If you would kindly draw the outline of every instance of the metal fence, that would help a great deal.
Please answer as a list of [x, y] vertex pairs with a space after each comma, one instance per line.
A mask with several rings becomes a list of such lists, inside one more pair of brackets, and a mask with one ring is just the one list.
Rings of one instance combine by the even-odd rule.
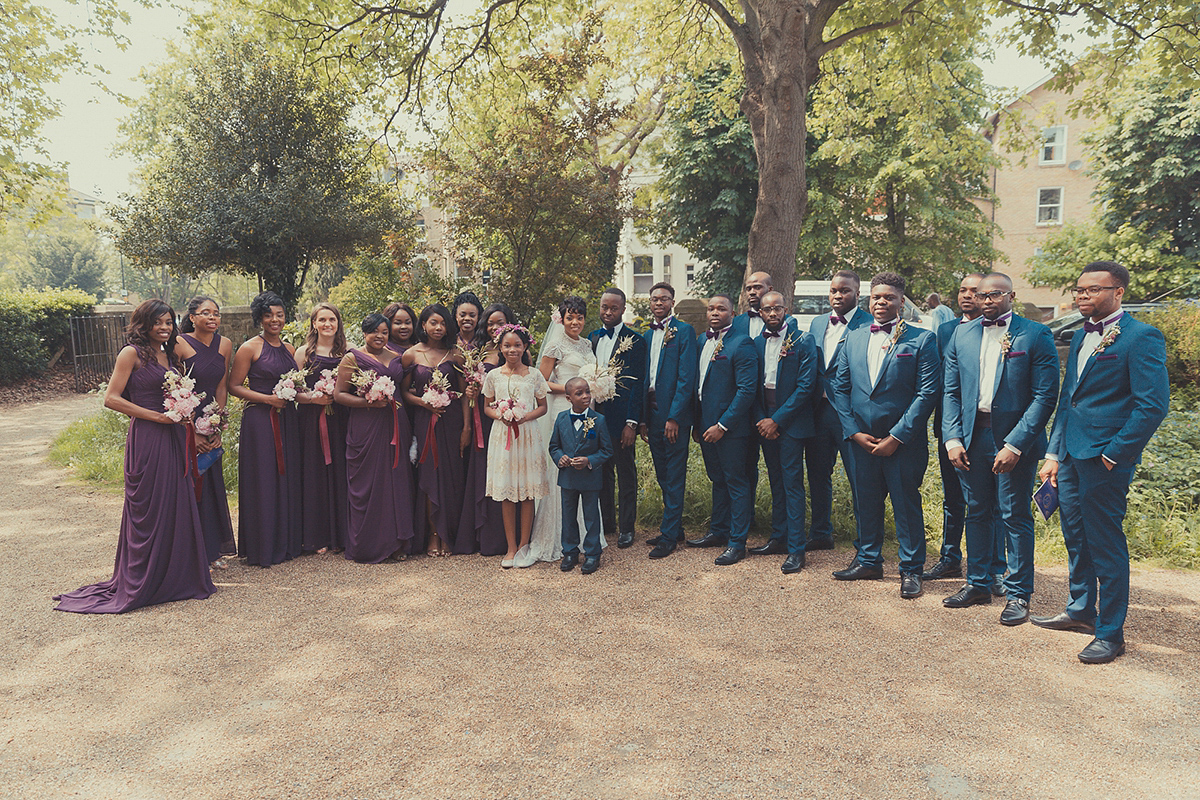
[[70, 317], [72, 350], [74, 355], [74, 368], [75, 388], [77, 392], [85, 392], [94, 389], [109, 378], [114, 367], [116, 358], [125, 341], [124, 330], [126, 321], [124, 315]]

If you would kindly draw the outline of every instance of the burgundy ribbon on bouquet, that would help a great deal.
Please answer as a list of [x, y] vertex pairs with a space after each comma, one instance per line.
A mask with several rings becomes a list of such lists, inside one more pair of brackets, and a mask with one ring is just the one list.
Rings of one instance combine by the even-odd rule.
[[197, 502], [201, 499], [203, 476], [198, 469], [197, 454], [198, 449], [195, 431], [193, 423], [189, 421], [186, 425], [185, 477], [190, 473], [193, 477], [194, 488]]
[[281, 410], [273, 407], [269, 407], [276, 455], [277, 469], [279, 475], [285, 475], [285, 466], [279, 417]]
[[319, 430], [325, 466], [331, 465], [332, 460], [328, 429], [325, 412], [319, 415]]
[[474, 425], [475, 447], [480, 450], [484, 449], [484, 444], [482, 434], [482, 424], [479, 405], [476, 403], [473, 407], [474, 411]]
[[394, 458], [392, 468], [395, 469], [399, 466], [401, 447], [399, 433], [399, 422], [398, 411], [399, 405], [394, 401], [392, 401], [393, 411], [393, 436], [390, 444], [394, 445]]
[[439, 465], [439, 460], [437, 444], [435, 434], [435, 426], [440, 416], [435, 413], [431, 413], [427, 434], [426, 442], [418, 463], [423, 464], [431, 448], [436, 469]]
[[510, 450], [514, 438], [519, 438], [519, 425], [506, 422], [506, 426], [508, 430], [505, 449]]

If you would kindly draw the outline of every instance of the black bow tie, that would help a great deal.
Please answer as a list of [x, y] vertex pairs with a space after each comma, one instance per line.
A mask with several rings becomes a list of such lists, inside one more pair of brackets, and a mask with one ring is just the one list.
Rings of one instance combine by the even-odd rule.
[[572, 421], [583, 421], [586, 417], [586, 412], [582, 413], [578, 413], [570, 412], [570, 417]]
[[772, 331], [764, 329], [762, 335], [764, 339], [779, 338], [781, 334], [779, 331]]
[[1006, 318], [999, 318], [995, 320], [989, 320], [985, 318], [982, 321], [982, 326], [986, 328], [994, 326], [1004, 328], [1007, 324]]
[[891, 333], [896, 322], [890, 322], [881, 325], [879, 324], [873, 324], [869, 327], [872, 333], [877, 333], [881, 332], [887, 334]]
[[604, 327], [600, 329], [599, 334], [600, 336], [613, 337], [615, 329], [611, 328]]
[[848, 324], [845, 316], [836, 314], [831, 314], [829, 318], [829, 325], [844, 324]]

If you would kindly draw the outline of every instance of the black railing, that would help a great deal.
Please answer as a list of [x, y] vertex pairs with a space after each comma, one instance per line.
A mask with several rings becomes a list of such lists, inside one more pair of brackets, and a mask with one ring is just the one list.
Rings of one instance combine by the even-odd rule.
[[77, 392], [86, 392], [94, 389], [110, 377], [118, 354], [125, 341], [125, 320], [123, 316], [82, 316], [70, 318], [70, 326], [74, 366], [75, 388]]

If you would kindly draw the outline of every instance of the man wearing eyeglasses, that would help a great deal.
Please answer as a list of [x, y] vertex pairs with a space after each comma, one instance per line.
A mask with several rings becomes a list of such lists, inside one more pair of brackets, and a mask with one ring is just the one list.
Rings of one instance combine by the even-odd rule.
[[[958, 473], [966, 503], [967, 584], [942, 602], [949, 609], [991, 603], [993, 575], [1007, 560], [1005, 583], [1006, 605], [1000, 616], [1001, 625], [1014, 626], [1028, 621], [1030, 599], [1034, 586], [1034, 524], [1030, 501], [1037, 466], [1047, 446], [1045, 430], [1058, 396], [1059, 361], [1051, 332], [1045, 325], [1012, 314], [1013, 285], [1007, 275], [992, 273], [981, 280], [976, 294], [983, 318], [960, 327], [949, 340], [943, 357], [944, 373], [942, 436], [947, 456]], [[996, 534], [997, 518], [1005, 535], [999, 543]]]
[[1058, 488], [1060, 522], [1068, 552], [1069, 601], [1064, 612], [1048, 617], [1033, 617], [1033, 623], [1044, 628], [1088, 633], [1095, 637], [1077, 656], [1084, 664], [1108, 663], [1125, 652], [1123, 629], [1129, 598], [1129, 554], [1123, 527], [1129, 484], [1143, 449], [1168, 412], [1169, 394], [1164, 337], [1160, 331], [1122, 312], [1121, 303], [1129, 282], [1129, 270], [1116, 262], [1098, 261], [1086, 265], [1073, 292], [1078, 308], [1086, 319], [1084, 329], [1075, 333], [1069, 351], [1061, 394], [1051, 431], [1046, 460], [1038, 476]]

